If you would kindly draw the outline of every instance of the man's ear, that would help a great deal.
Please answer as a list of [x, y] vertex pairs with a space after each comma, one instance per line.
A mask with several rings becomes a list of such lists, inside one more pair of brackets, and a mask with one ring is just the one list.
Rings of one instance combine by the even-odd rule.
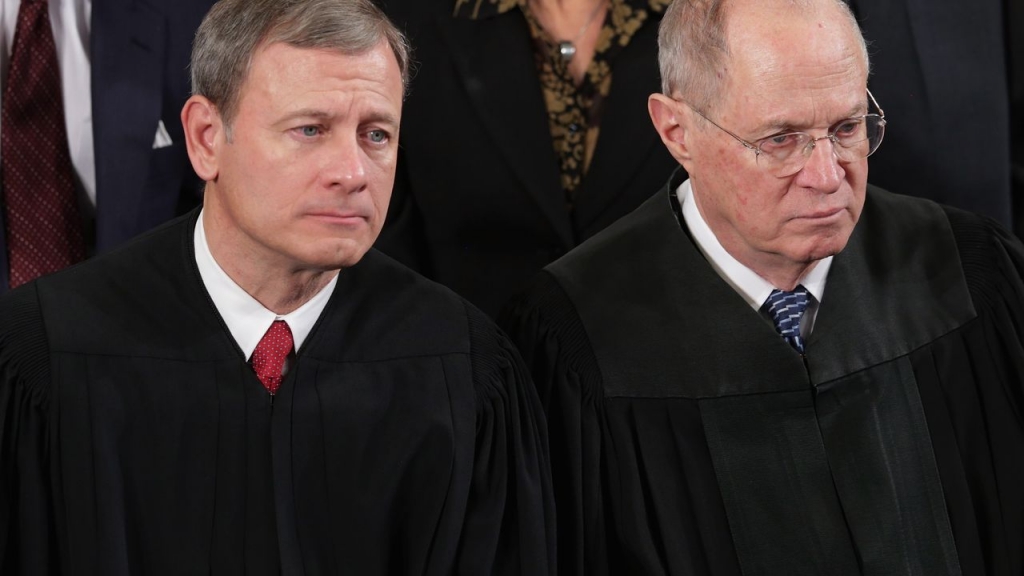
[[219, 111], [213, 103], [203, 96], [193, 95], [185, 104], [181, 113], [181, 119], [184, 130], [187, 150], [192, 166], [199, 177], [205, 181], [215, 181], [219, 173], [218, 152], [226, 139], [225, 129]]
[[685, 166], [691, 159], [688, 140], [691, 134], [690, 124], [688, 116], [690, 110], [683, 104], [663, 94], [655, 93], [650, 96], [648, 102], [648, 110], [653, 123], [662, 141], [672, 156], [681, 164]]

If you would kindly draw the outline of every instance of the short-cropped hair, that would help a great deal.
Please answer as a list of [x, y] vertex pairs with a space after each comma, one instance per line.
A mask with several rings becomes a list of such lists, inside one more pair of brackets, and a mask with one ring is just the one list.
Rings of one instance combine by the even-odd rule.
[[[725, 76], [723, 72], [729, 53], [727, 29], [730, 0], [675, 0], [668, 8], [663, 17], [658, 33], [659, 61], [663, 93], [670, 96], [677, 93], [700, 110], [707, 110], [712, 102], [719, 97]], [[807, 8], [815, 4], [833, 3], [857, 33], [865, 64], [869, 66], [867, 48], [856, 19], [849, 7], [843, 0], [778, 0], [781, 6], [787, 2], [797, 7]]]
[[247, 78], [254, 55], [261, 47], [280, 42], [294, 47], [335, 50], [348, 55], [359, 55], [372, 50], [385, 40], [389, 45], [401, 70], [403, 89], [408, 86], [410, 49], [407, 39], [370, 0], [221, 0], [214, 5], [201, 24], [194, 40], [191, 61], [192, 93], [207, 98], [216, 106], [226, 125], [230, 125], [238, 106], [241, 88]]

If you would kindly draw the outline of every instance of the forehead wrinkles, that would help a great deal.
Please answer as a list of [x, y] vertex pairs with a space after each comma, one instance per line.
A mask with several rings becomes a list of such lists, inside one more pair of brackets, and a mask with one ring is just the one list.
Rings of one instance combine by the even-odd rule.
[[772, 101], [779, 105], [787, 104], [808, 99], [820, 99], [824, 97], [833, 97], [844, 99], [853, 98], [857, 100], [865, 98], [866, 74], [858, 64], [859, 58], [854, 54], [848, 54], [828, 63], [789, 62], [775, 68], [767, 69], [752, 78], [745, 86], [736, 86], [742, 90], [756, 94], [763, 100]]
[[746, 64], [754, 68], [754, 72], [783, 69], [791, 62], [836, 60], [849, 54], [860, 55], [860, 34], [832, 0], [803, 1], [804, 6], [798, 6], [791, 0], [732, 0], [727, 16], [726, 27], [726, 40], [735, 65]]
[[357, 103], [371, 107], [386, 108], [395, 115], [400, 111], [402, 88], [397, 64], [382, 47], [360, 54], [350, 55], [328, 49], [308, 49], [274, 44], [258, 52], [243, 88], [243, 102], [249, 95], [268, 100], [276, 108], [285, 109], [315, 107], [317, 102], [328, 104], [341, 103], [349, 108]]
[[[789, 10], [767, 10], [760, 5], [736, 13], [736, 18], [730, 20], [728, 35], [730, 45], [729, 72], [726, 83], [725, 100], [734, 104], [723, 106], [736, 112], [755, 104], [783, 106], [794, 102], [838, 93], [845, 98], [844, 91], [850, 91], [862, 98], [860, 84], [866, 85], [866, 70], [856, 33], [841, 16], [832, 11], [818, 10], [816, 14], [803, 15]], [[773, 1], [768, 6], [778, 6]]]
[[398, 100], [393, 98], [394, 92], [389, 86], [380, 82], [360, 78], [344, 79], [333, 78], [322, 78], [316, 85], [312, 85], [304, 90], [285, 90], [295, 94], [295, 101], [304, 96], [308, 96], [332, 101], [336, 100], [346, 102], [350, 105], [356, 104], [389, 105]]

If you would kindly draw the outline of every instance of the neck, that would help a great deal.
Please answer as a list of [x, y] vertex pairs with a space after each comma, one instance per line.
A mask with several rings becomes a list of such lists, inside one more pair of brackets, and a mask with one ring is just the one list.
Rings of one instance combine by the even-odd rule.
[[738, 262], [777, 288], [786, 291], [792, 291], [800, 282], [821, 260], [812, 260], [807, 262], [791, 260], [782, 255], [756, 251], [747, 246], [736, 234], [726, 233], [732, 231], [729, 225], [708, 218], [695, 191], [693, 191], [690, 198], [694, 203], [700, 215], [724, 250]]
[[213, 210], [203, 210], [203, 222], [208, 246], [215, 261], [235, 283], [267, 309], [279, 315], [285, 315], [297, 309], [307, 302], [321, 290], [338, 274], [338, 270], [299, 269], [285, 262], [280, 256], [268, 258], [265, 252], [251, 246], [239, 237], [243, 234], [234, 226], [221, 223]]
[[724, 249], [740, 263], [763, 278], [773, 286], [784, 291], [792, 291], [800, 282], [821, 260], [814, 260], [807, 262], [793, 261], [780, 254], [772, 254], [755, 252], [742, 245], [736, 246], [737, 242], [732, 242], [732, 238], [719, 236], [716, 231], [716, 236]]
[[284, 315], [294, 311], [310, 300], [332, 280], [338, 271], [308, 271], [297, 272], [287, 277], [278, 278], [270, 276], [261, 278], [249, 277], [236, 274], [224, 267], [226, 273], [244, 290], [269, 310], [279, 315]]
[[800, 282], [821, 260], [817, 260], [807, 263], [800, 263], [797, 265], [787, 267], [773, 266], [764, 266], [758, 267], [747, 263], [738, 258], [736, 259], [742, 263], [773, 285], [778, 288], [785, 291], [793, 291]]

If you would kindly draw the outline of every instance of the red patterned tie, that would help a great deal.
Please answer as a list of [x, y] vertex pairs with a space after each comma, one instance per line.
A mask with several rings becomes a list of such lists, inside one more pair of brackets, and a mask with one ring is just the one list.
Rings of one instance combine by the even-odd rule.
[[21, 0], [0, 115], [0, 166], [2, 170], [3, 200], [10, 271], [9, 284], [12, 288], [84, 259], [82, 227], [73, 180], [63, 109], [59, 70], [46, 0]]
[[253, 369], [259, 379], [272, 395], [276, 394], [283, 378], [283, 371], [285, 360], [293, 348], [293, 338], [290, 329], [285, 321], [277, 320], [270, 327], [258, 344], [253, 353], [251, 361]]

